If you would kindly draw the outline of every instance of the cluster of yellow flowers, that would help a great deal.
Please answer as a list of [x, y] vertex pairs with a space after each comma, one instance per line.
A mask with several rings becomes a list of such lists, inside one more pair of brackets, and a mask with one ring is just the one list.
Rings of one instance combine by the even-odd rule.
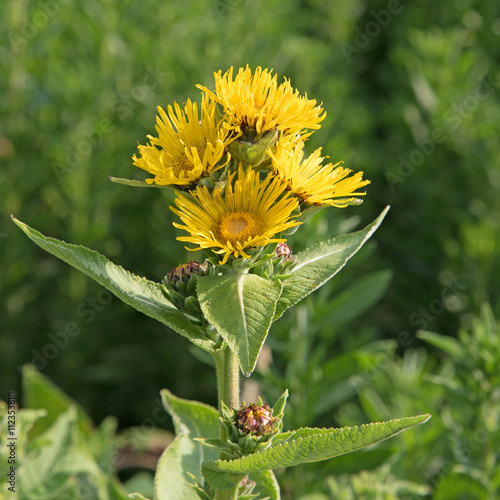
[[276, 236], [283, 231], [299, 224], [296, 218], [304, 207], [328, 205], [339, 207], [360, 203], [356, 197], [366, 193], [357, 191], [370, 182], [362, 179], [362, 171], [350, 176], [351, 171], [336, 164], [324, 164], [320, 149], [304, 159], [304, 142], [320, 125], [326, 114], [315, 100], [300, 96], [287, 79], [280, 85], [271, 70], [258, 67], [253, 73], [248, 66], [233, 76], [233, 67], [224, 74], [215, 73], [215, 92], [198, 85], [204, 93], [199, 110], [196, 102], [187, 101], [183, 109], [176, 104], [167, 108], [168, 114], [159, 106], [156, 129], [159, 137], [149, 136], [150, 144], [138, 146], [140, 157], [134, 156], [134, 165], [154, 175], [146, 183], [177, 188], [176, 208], [171, 207], [185, 225], [174, 223], [175, 227], [185, 230], [189, 235], [177, 239], [198, 245], [195, 249], [211, 249], [222, 256], [222, 264], [231, 256], [247, 258], [249, 249], [287, 240]]

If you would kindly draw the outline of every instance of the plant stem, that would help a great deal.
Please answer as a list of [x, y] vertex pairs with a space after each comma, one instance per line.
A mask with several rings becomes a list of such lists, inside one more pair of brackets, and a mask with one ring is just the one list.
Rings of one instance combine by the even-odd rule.
[[[219, 415], [222, 416], [222, 402], [231, 409], [234, 408], [239, 408], [239, 376], [240, 378], [238, 359], [228, 347], [214, 355], [216, 366], [218, 390], [219, 406]], [[224, 426], [220, 424], [220, 438], [224, 440], [227, 438]]]
[[[230, 349], [228, 347], [214, 355], [216, 365], [219, 405], [219, 415], [222, 416], [222, 403], [231, 408], [239, 408], [239, 379], [240, 375], [239, 368], [238, 359]], [[216, 490], [215, 495], [215, 500], [237, 500], [238, 484], [234, 488], [223, 490]], [[219, 424], [219, 433], [220, 439], [225, 441], [227, 439], [226, 430], [222, 423]], [[224, 460], [229, 458], [225, 453], [221, 452], [219, 458]]]

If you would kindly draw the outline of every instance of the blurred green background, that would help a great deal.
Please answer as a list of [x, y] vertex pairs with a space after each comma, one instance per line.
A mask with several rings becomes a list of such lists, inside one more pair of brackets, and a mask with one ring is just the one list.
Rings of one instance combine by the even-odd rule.
[[[273, 385], [289, 387], [292, 392], [289, 426], [364, 422], [373, 417], [357, 384], [342, 395], [331, 395], [329, 377], [358, 376], [378, 400], [409, 394], [402, 375], [389, 376], [396, 369], [432, 372], [446, 365], [443, 352], [414, 336], [417, 329], [430, 330], [451, 338], [475, 328], [482, 304], [484, 322], [499, 314], [500, 174], [500, 6], [496, 0], [410, 1], [311, 0], [121, 1], [4, 0], [0, 6], [0, 196], [1, 316], [0, 351], [0, 399], [10, 390], [20, 391], [20, 365], [30, 362], [86, 408], [95, 422], [115, 414], [121, 428], [140, 424], [157, 412], [159, 390], [167, 386], [175, 395], [216, 404], [215, 379], [212, 368], [199, 359], [185, 340], [124, 305], [91, 280], [36, 247], [9, 220], [10, 213], [47, 235], [92, 248], [133, 272], [158, 281], [174, 266], [191, 258], [176, 239], [169, 207], [173, 196], [166, 190], [137, 189], [109, 183], [108, 176], [144, 179], [144, 174], [132, 165], [131, 156], [154, 130], [156, 107], [199, 97], [197, 82], [213, 89], [213, 72], [235, 66], [268, 67], [291, 79], [293, 86], [322, 103], [328, 114], [319, 131], [310, 138], [309, 153], [322, 146], [323, 153], [372, 179], [362, 206], [321, 211], [290, 239], [294, 249], [367, 225], [388, 203], [393, 208], [373, 239], [334, 280], [273, 326], [268, 343], [274, 362], [254, 377], [264, 393], [274, 397]], [[435, 486], [442, 464], [460, 462], [442, 436], [417, 454], [441, 457], [441, 465], [423, 457], [420, 468], [400, 465], [399, 477]], [[288, 499], [287, 480], [295, 491], [308, 482], [335, 499], [333, 484], [316, 480], [330, 472], [328, 463], [287, 473], [282, 479]], [[438, 411], [453, 398], [445, 390], [439, 398], [414, 380], [413, 406], [386, 405], [395, 411]], [[498, 375], [493, 368], [488, 388], [481, 384], [486, 400], [498, 405]], [[311, 382], [323, 387], [314, 403], [323, 411], [304, 411], [304, 398], [311, 396]], [[375, 341], [387, 342], [368, 351], [382, 356], [365, 364], [358, 357]], [[449, 375], [462, 389], [471, 405], [475, 399], [459, 380], [469, 369]], [[415, 456], [420, 429], [412, 430], [407, 452]], [[479, 356], [477, 371], [488, 373]], [[171, 429], [167, 419], [156, 424]]]

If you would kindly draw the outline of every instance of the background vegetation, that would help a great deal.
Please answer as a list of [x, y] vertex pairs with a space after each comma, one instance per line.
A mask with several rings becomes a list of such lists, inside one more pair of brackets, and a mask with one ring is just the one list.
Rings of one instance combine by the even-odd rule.
[[[434, 498], [496, 498], [499, 486], [499, 340], [494, 317], [500, 314], [499, 282], [500, 208], [500, 69], [500, 8], [495, 0], [454, 0], [449, 2], [288, 0], [140, 1], [88, 0], [84, 2], [7, 0], [0, 4], [0, 186], [1, 328], [0, 399], [13, 389], [21, 395], [20, 366], [30, 362], [84, 407], [96, 423], [113, 414], [121, 427], [152, 425], [171, 430], [171, 423], [159, 409], [158, 390], [167, 386], [175, 395], [216, 404], [214, 372], [183, 339], [120, 303], [91, 280], [35, 247], [9, 220], [10, 213], [48, 235], [93, 248], [136, 273], [158, 281], [174, 266], [192, 258], [175, 239], [168, 191], [135, 189], [110, 183], [107, 176], [145, 178], [130, 162], [137, 145], [152, 131], [157, 107], [199, 96], [195, 83], [213, 87], [212, 72], [245, 65], [271, 67], [309, 97], [322, 102], [328, 114], [321, 129], [311, 137], [309, 152], [322, 145], [324, 153], [372, 179], [363, 206], [321, 211], [291, 239], [294, 249], [367, 225], [389, 203], [392, 211], [372, 241], [334, 280], [274, 325], [260, 370], [246, 385], [246, 396], [257, 388], [271, 400], [287, 386], [292, 394], [286, 425], [336, 425], [431, 412], [433, 421], [365, 454], [280, 473], [285, 498], [410, 498], [429, 493]], [[443, 335], [416, 334], [421, 329]]]

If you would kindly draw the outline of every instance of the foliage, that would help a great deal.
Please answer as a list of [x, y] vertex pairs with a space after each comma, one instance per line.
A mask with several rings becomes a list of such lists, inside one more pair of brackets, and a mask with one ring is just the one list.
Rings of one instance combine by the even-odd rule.
[[[2, 130], [0, 198], [3, 206], [0, 236], [4, 330], [1, 340], [6, 362], [2, 367], [2, 393], [19, 386], [17, 367], [31, 360], [78, 398], [98, 420], [113, 412], [128, 426], [155, 411], [153, 380], [174, 381], [173, 391], [197, 399], [215, 400], [208, 367], [200, 383], [188, 377], [197, 362], [189, 357], [180, 367], [173, 362], [186, 344], [170, 335], [167, 345], [153, 324], [116, 302], [111, 308], [96, 301], [102, 289], [75, 273], [64, 274], [62, 265], [29, 246], [7, 221], [10, 213], [67, 241], [76, 241], [96, 249], [137, 274], [156, 280], [186, 258], [183, 250], [165, 245], [176, 235], [162, 213], [170, 195], [166, 189], [159, 198], [143, 190], [132, 191], [103, 182], [108, 176], [128, 176], [137, 138], [145, 136], [159, 102], [184, 101], [193, 91], [192, 81], [209, 81], [214, 67], [266, 63], [323, 102], [329, 113], [313, 140], [335, 159], [344, 159], [346, 166], [363, 169], [372, 182], [368, 189], [372, 199], [356, 210], [365, 222], [373, 218], [387, 202], [395, 207], [389, 223], [379, 237], [379, 249], [369, 268], [394, 269], [394, 281], [385, 300], [358, 322], [357, 330], [363, 332], [370, 324], [370, 338], [394, 337], [417, 326], [408, 324], [409, 316], [439, 297], [448, 279], [455, 279], [468, 288], [446, 303], [443, 312], [419, 323], [418, 328], [437, 326], [452, 335], [459, 320], [453, 314], [476, 308], [490, 296], [493, 309], [498, 313], [496, 284], [498, 277], [496, 217], [498, 213], [497, 144], [489, 139], [500, 116], [496, 83], [498, 53], [495, 1], [452, 2], [445, 5], [403, 3], [377, 36], [356, 39], [364, 45], [347, 60], [341, 44], [356, 45], [355, 38], [373, 18], [372, 13], [387, 9], [387, 2], [377, 1], [364, 9], [359, 2], [339, 2], [334, 5], [316, 1], [267, 3], [219, 0], [212, 6], [196, 0], [189, 14], [182, 3], [89, 2], [86, 7], [56, 1], [46, 24], [37, 28], [33, 21], [44, 14], [37, 3], [2, 2], [0, 25], [6, 44], [2, 57], [5, 78], [0, 79]], [[294, 245], [299, 249], [360, 223], [348, 208], [344, 216], [320, 212]], [[72, 321], [82, 330], [64, 349], [65, 355], [49, 359], [41, 351]], [[421, 165], [411, 163], [423, 138], [439, 127], [447, 131], [446, 141], [429, 145]], [[127, 388], [144, 398], [139, 411], [125, 404], [122, 391], [99, 398], [110, 386]], [[364, 274], [363, 268], [349, 270], [335, 285], [340, 289]], [[485, 77], [484, 101], [475, 102], [473, 96], [480, 77]], [[151, 250], [135, 243], [146, 239], [153, 241]], [[86, 367], [85, 379], [71, 368]], [[30, 264], [34, 258], [40, 262], [35, 275]], [[65, 292], [57, 297], [48, 292], [54, 287]], [[171, 47], [180, 43], [183, 51], [171, 51]], [[391, 173], [399, 182], [388, 182]], [[124, 347], [115, 347], [119, 337]]]
[[[207, 320], [217, 329], [226, 345], [216, 346], [207, 334], [209, 330], [199, 327], [192, 333], [196, 323], [190, 312], [176, 306], [169, 301], [162, 285], [137, 277], [112, 263], [96, 252], [52, 238], [48, 238], [14, 218], [15, 223], [38, 245], [96, 280], [129, 305], [167, 325], [207, 351], [220, 351], [228, 359], [224, 352], [231, 350], [242, 370], [249, 375], [255, 365], [276, 310], [276, 305], [284, 296], [284, 304], [277, 316], [331, 278], [377, 229], [386, 213], [387, 208], [376, 221], [360, 232], [342, 236], [299, 253], [284, 282], [264, 278], [237, 267], [231, 272], [198, 277], [196, 287], [201, 308]], [[276, 469], [333, 458], [387, 439], [410, 427], [427, 421], [431, 416], [425, 415], [338, 429], [322, 429], [302, 428], [281, 434], [282, 423], [263, 448], [243, 448], [243, 456], [227, 456], [228, 439], [224, 441], [225, 430], [220, 435], [217, 410], [197, 402], [180, 400], [164, 390], [164, 404], [173, 419], [177, 438], [164, 452], [159, 462], [155, 476], [155, 498], [197, 498], [196, 487], [203, 498], [212, 498], [213, 492], [230, 489], [237, 491], [241, 482], [247, 479], [255, 484], [249, 491], [256, 499], [259, 494], [267, 494], [267, 483], [272, 485], [271, 498], [279, 499], [280, 495], [272, 471]], [[282, 419], [286, 396], [286, 392], [278, 401], [276, 418]], [[76, 443], [72, 441], [62, 444], [56, 444], [70, 454]], [[221, 419], [230, 412], [220, 394]], [[57, 455], [48, 465], [57, 472], [57, 464], [65, 458]], [[33, 388], [28, 391], [35, 398], [40, 398], [43, 388]], [[219, 386], [230, 373], [220, 370], [218, 365]], [[270, 260], [265, 256], [252, 265], [258, 268]], [[254, 357], [249, 365], [249, 349], [255, 349]], [[24, 493], [29, 498], [37, 494], [29, 491]], [[214, 448], [221, 451], [217, 461]], [[49, 494], [59, 494], [58, 487]], [[208, 451], [203, 450], [202, 445], [208, 445]], [[240, 376], [236, 365], [236, 377]], [[78, 489], [70, 493], [75, 496]]]
[[[118, 421], [113, 417], [106, 418], [96, 429], [91, 423], [90, 419], [76, 403], [64, 394], [31, 366], [24, 366], [23, 387], [26, 395], [24, 404], [25, 408], [17, 412], [15, 431], [17, 437], [15, 455], [16, 480], [14, 486], [19, 498], [75, 500], [90, 498], [102, 500], [124, 500], [128, 498], [126, 491], [114, 474], [114, 459], [116, 455], [115, 434]], [[2, 473], [0, 484], [0, 498], [12, 498], [9, 487], [7, 472], [10, 468], [7, 459], [9, 451], [7, 425], [7, 405], [2, 401], [0, 407], [1, 449], [0, 454]]]
[[[321, 144], [333, 160], [344, 159], [347, 167], [363, 169], [372, 181], [365, 205], [336, 215], [323, 211], [315, 215], [292, 242], [295, 250], [358, 228], [375, 217], [388, 202], [393, 206], [388, 222], [355, 258], [356, 262], [274, 325], [267, 342], [275, 365], [255, 374], [263, 385], [268, 377], [280, 382], [267, 398], [272, 401], [287, 386], [293, 393], [287, 408], [290, 427], [364, 421], [355, 399], [356, 389], [368, 386], [383, 399], [397, 399], [398, 408], [434, 413], [432, 422], [419, 428], [419, 443], [404, 435], [396, 439], [412, 448], [418, 467], [393, 465], [395, 476], [421, 482], [425, 463], [447, 464], [452, 450], [438, 416], [449, 394], [422, 379], [445, 358], [412, 335], [416, 329], [432, 330], [452, 338], [486, 300], [499, 318], [499, 192], [497, 124], [500, 120], [498, 96], [498, 8], [494, 0], [400, 2], [401, 9], [374, 36], [360, 37], [375, 14], [387, 9], [387, 1], [360, 2], [216, 0], [213, 5], [196, 0], [186, 9], [185, 2], [29, 2], [6, 1], [0, 4], [0, 30], [5, 41], [1, 52], [0, 111], [3, 118], [0, 133], [0, 247], [1, 269], [0, 397], [20, 387], [19, 366], [30, 361], [76, 399], [98, 423], [112, 413], [124, 428], [147, 420], [158, 426], [171, 426], [160, 414], [157, 388], [167, 386], [176, 394], [215, 404], [213, 368], [184, 353], [188, 341], [167, 331], [158, 332], [156, 324], [110, 298], [101, 287], [31, 246], [8, 220], [10, 213], [50, 234], [94, 248], [127, 269], [157, 281], [187, 256], [180, 246], [170, 245], [176, 234], [163, 214], [171, 196], [166, 189], [158, 196], [105, 182], [108, 176], [128, 176], [136, 141], [148, 132], [157, 103], [182, 102], [193, 93], [192, 81], [210, 81], [212, 69], [248, 64], [270, 66], [323, 103], [329, 111], [322, 128], [312, 139], [311, 150]], [[330, 466], [352, 470], [386, 460], [395, 448], [385, 445], [357, 455], [357, 465], [338, 458]], [[329, 473], [319, 464], [280, 475], [284, 484], [316, 484]], [[382, 382], [380, 374], [391, 366], [394, 351], [397, 357], [394, 374], [413, 384]], [[43, 27], [34, 23], [44, 15], [41, 4], [53, 6]], [[461, 363], [453, 371], [460, 380], [469, 373]], [[358, 49], [346, 59], [344, 43]], [[419, 394], [412, 405], [405, 404], [410, 392]], [[314, 403], [298, 411], [300, 400]], [[437, 476], [438, 464], [427, 481]], [[475, 100], [477, 88], [484, 99]]]
[[[380, 419], [396, 411], [418, 411], [422, 407], [438, 416], [432, 428], [424, 429], [418, 437], [418, 442], [408, 435], [402, 437], [400, 454], [391, 469], [401, 478], [418, 480], [424, 478], [433, 489], [432, 498], [443, 500], [474, 498], [488, 500], [496, 498], [500, 492], [500, 479], [498, 475], [498, 452], [500, 441], [500, 412], [498, 388], [498, 364], [500, 360], [500, 342], [499, 329], [489, 305], [483, 305], [480, 318], [474, 318], [470, 326], [461, 328], [457, 339], [429, 332], [419, 332], [418, 337], [442, 350], [437, 363], [422, 349], [407, 351], [403, 358], [385, 365], [374, 377], [372, 387], [360, 388], [359, 395], [361, 405], [368, 418]], [[345, 408], [340, 422], [347, 425], [352, 417], [360, 418]]]

